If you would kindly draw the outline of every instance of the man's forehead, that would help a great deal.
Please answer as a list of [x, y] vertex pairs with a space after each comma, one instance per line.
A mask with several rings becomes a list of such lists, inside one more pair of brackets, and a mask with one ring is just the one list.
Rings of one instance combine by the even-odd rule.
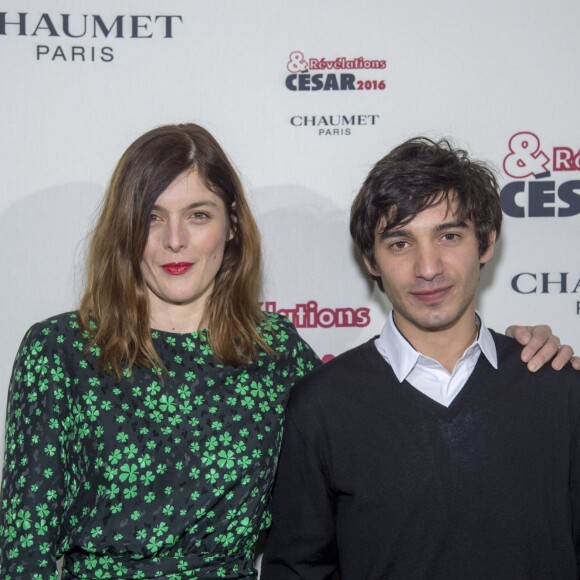
[[[395, 231], [410, 226], [414, 222], [422, 220], [426, 213], [437, 216], [440, 223], [452, 221], [456, 221], [459, 213], [459, 205], [455, 195], [446, 196], [441, 195], [425, 208], [413, 215], [408, 217], [398, 215], [399, 211], [398, 206], [392, 206], [379, 220], [375, 229], [375, 234], [382, 234], [386, 231]], [[469, 219], [464, 222], [470, 223]]]

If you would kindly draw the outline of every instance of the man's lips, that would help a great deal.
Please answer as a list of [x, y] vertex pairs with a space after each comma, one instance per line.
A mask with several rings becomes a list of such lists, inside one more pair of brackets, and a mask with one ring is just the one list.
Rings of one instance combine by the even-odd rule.
[[429, 304], [437, 302], [444, 298], [450, 290], [452, 286], [447, 286], [449, 287], [445, 287], [434, 289], [429, 289], [414, 291], [411, 292], [412, 295], [420, 301], [426, 304]]
[[165, 264], [161, 266], [168, 274], [176, 276], [181, 275], [185, 273], [190, 270], [194, 263], [184, 262], [177, 262], [175, 263], [171, 263]]

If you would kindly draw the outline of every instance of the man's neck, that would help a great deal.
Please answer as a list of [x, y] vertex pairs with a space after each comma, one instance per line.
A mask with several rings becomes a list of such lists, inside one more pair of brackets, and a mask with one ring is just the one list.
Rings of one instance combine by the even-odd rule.
[[463, 355], [466, 350], [476, 339], [478, 331], [475, 312], [471, 315], [463, 316], [459, 321], [448, 328], [434, 330], [420, 329], [397, 318], [398, 313], [394, 312], [394, 319], [398, 329], [408, 342], [421, 354], [436, 360], [451, 373], [457, 362]]

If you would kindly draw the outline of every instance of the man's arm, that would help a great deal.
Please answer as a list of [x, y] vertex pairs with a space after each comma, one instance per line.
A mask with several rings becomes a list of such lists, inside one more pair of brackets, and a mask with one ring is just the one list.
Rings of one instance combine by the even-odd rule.
[[580, 397], [580, 388], [576, 385], [572, 388], [570, 398], [572, 403], [573, 409], [577, 412], [570, 422], [572, 430], [570, 450], [570, 461], [569, 482], [572, 530], [574, 546], [575, 548], [578, 576], [580, 579], [580, 415], [578, 411], [580, 404], [578, 400]]
[[526, 346], [522, 351], [521, 358], [523, 362], [526, 362], [529, 370], [535, 372], [547, 362], [551, 360], [551, 365], [554, 370], [561, 370], [567, 362], [570, 362], [575, 370], [580, 370], [580, 357], [574, 356], [573, 349], [568, 345], [560, 345], [560, 339], [552, 333], [551, 329], [548, 325], [526, 326], [514, 326], [507, 327], [505, 334], [517, 340], [520, 344]]
[[288, 411], [286, 418], [284, 437], [272, 502], [273, 525], [267, 543], [261, 569], [261, 580], [330, 580], [338, 566], [338, 559], [333, 512], [333, 498], [322, 463], [313, 448], [305, 439]]

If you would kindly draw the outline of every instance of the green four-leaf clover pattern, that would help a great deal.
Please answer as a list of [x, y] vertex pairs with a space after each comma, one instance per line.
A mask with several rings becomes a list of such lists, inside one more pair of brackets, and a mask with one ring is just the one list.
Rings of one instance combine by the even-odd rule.
[[183, 335], [152, 331], [153, 342], [166, 370], [137, 367], [124, 373], [120, 382], [99, 370], [99, 348], [90, 345], [87, 333], [82, 331], [75, 313], [67, 313], [31, 327], [19, 350], [10, 387], [0, 519], [0, 567], [3, 579], [30, 578], [57, 579], [56, 560], [64, 554], [63, 578], [254, 578], [253, 551], [258, 535], [269, 523], [267, 506], [280, 445], [284, 411], [291, 386], [319, 363], [317, 357], [286, 319], [269, 313], [259, 332], [279, 355], [273, 359], [262, 353], [253, 364], [242, 367], [222, 366], [214, 357], [205, 331]]

